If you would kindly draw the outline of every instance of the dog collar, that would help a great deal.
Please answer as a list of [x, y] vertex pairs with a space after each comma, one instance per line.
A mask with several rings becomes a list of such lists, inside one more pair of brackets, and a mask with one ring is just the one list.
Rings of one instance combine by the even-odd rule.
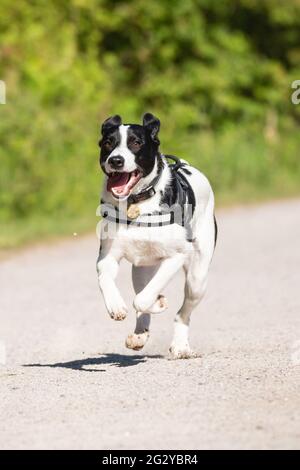
[[155, 186], [158, 182], [161, 176], [163, 167], [163, 165], [159, 166], [158, 172], [157, 174], [146, 188], [139, 193], [130, 195], [128, 198], [127, 202], [128, 204], [128, 208], [131, 204], [135, 204], [137, 203], [148, 199], [152, 197], [156, 194]]

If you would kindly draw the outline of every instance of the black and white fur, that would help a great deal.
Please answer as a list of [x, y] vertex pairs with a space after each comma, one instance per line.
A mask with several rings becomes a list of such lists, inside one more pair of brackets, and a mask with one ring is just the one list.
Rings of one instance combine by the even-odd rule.
[[[99, 256], [97, 263], [98, 280], [108, 312], [113, 320], [123, 320], [127, 313], [127, 308], [115, 282], [121, 258], [126, 258], [132, 265], [132, 280], [136, 295], [133, 302], [137, 317], [135, 331], [126, 338], [126, 347], [136, 350], [141, 349], [148, 339], [151, 314], [164, 311], [167, 307], [167, 300], [161, 293], [177, 271], [183, 268], [185, 275], [184, 302], [176, 314], [173, 339], [169, 350], [173, 358], [187, 358], [193, 355], [189, 345], [188, 335], [191, 313], [201, 300], [206, 290], [208, 272], [215, 246], [216, 228], [214, 218], [214, 195], [208, 180], [199, 170], [187, 165], [190, 174], [186, 176], [193, 190], [196, 203], [191, 223], [194, 237], [192, 242], [187, 240], [185, 227], [175, 224], [158, 227], [129, 227], [121, 224], [117, 226], [113, 237], [106, 237], [102, 229]], [[130, 194], [138, 194], [151, 182], [161, 168], [161, 176], [155, 188], [156, 194], [138, 204], [142, 214], [151, 213], [160, 210], [162, 204], [175, 198], [171, 172], [165, 157], [160, 153], [158, 136], [160, 121], [148, 112], [143, 119], [143, 125], [123, 125], [120, 116], [115, 116], [106, 120], [102, 126], [102, 133], [100, 163], [106, 177], [102, 195], [102, 201], [119, 207], [120, 212], [127, 212], [127, 198], [119, 199], [107, 189], [107, 180], [114, 169], [110, 165], [111, 156], [120, 156], [124, 159], [121, 171], [132, 172], [136, 170], [142, 177], [132, 189]]]

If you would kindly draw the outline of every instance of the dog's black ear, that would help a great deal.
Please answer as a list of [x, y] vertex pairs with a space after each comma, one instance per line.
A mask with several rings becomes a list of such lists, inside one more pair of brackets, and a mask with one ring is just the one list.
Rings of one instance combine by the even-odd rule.
[[158, 144], [160, 143], [158, 137], [157, 137], [159, 132], [160, 126], [160, 120], [150, 113], [145, 113], [143, 117], [143, 126], [147, 128], [149, 130], [151, 137], [154, 142]]
[[115, 115], [105, 120], [102, 125], [101, 130], [102, 135], [103, 135], [109, 130], [112, 128], [120, 126], [122, 124], [122, 120], [120, 116], [119, 115]]

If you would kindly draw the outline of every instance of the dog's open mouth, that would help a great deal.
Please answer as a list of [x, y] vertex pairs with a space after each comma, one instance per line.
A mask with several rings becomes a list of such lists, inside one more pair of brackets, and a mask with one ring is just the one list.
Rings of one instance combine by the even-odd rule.
[[128, 173], [129, 172], [113, 172], [108, 175], [107, 186], [107, 191], [110, 191], [114, 196], [119, 198], [128, 196], [133, 187], [135, 186], [142, 176], [141, 172], [137, 169], [132, 172]]

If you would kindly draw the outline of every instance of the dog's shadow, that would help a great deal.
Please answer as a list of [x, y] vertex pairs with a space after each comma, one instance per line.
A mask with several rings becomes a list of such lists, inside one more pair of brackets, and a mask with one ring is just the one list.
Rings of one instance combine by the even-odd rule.
[[39, 363], [33, 364], [24, 364], [23, 367], [40, 367], [61, 368], [72, 369], [77, 371], [96, 372], [104, 372], [107, 370], [88, 366], [94, 366], [109, 365], [117, 367], [127, 367], [134, 366], [146, 362], [147, 359], [159, 359], [164, 357], [160, 355], [124, 355], [111, 353], [107, 353], [96, 357], [81, 359], [65, 362], [61, 362], [49, 364], [43, 364]]

